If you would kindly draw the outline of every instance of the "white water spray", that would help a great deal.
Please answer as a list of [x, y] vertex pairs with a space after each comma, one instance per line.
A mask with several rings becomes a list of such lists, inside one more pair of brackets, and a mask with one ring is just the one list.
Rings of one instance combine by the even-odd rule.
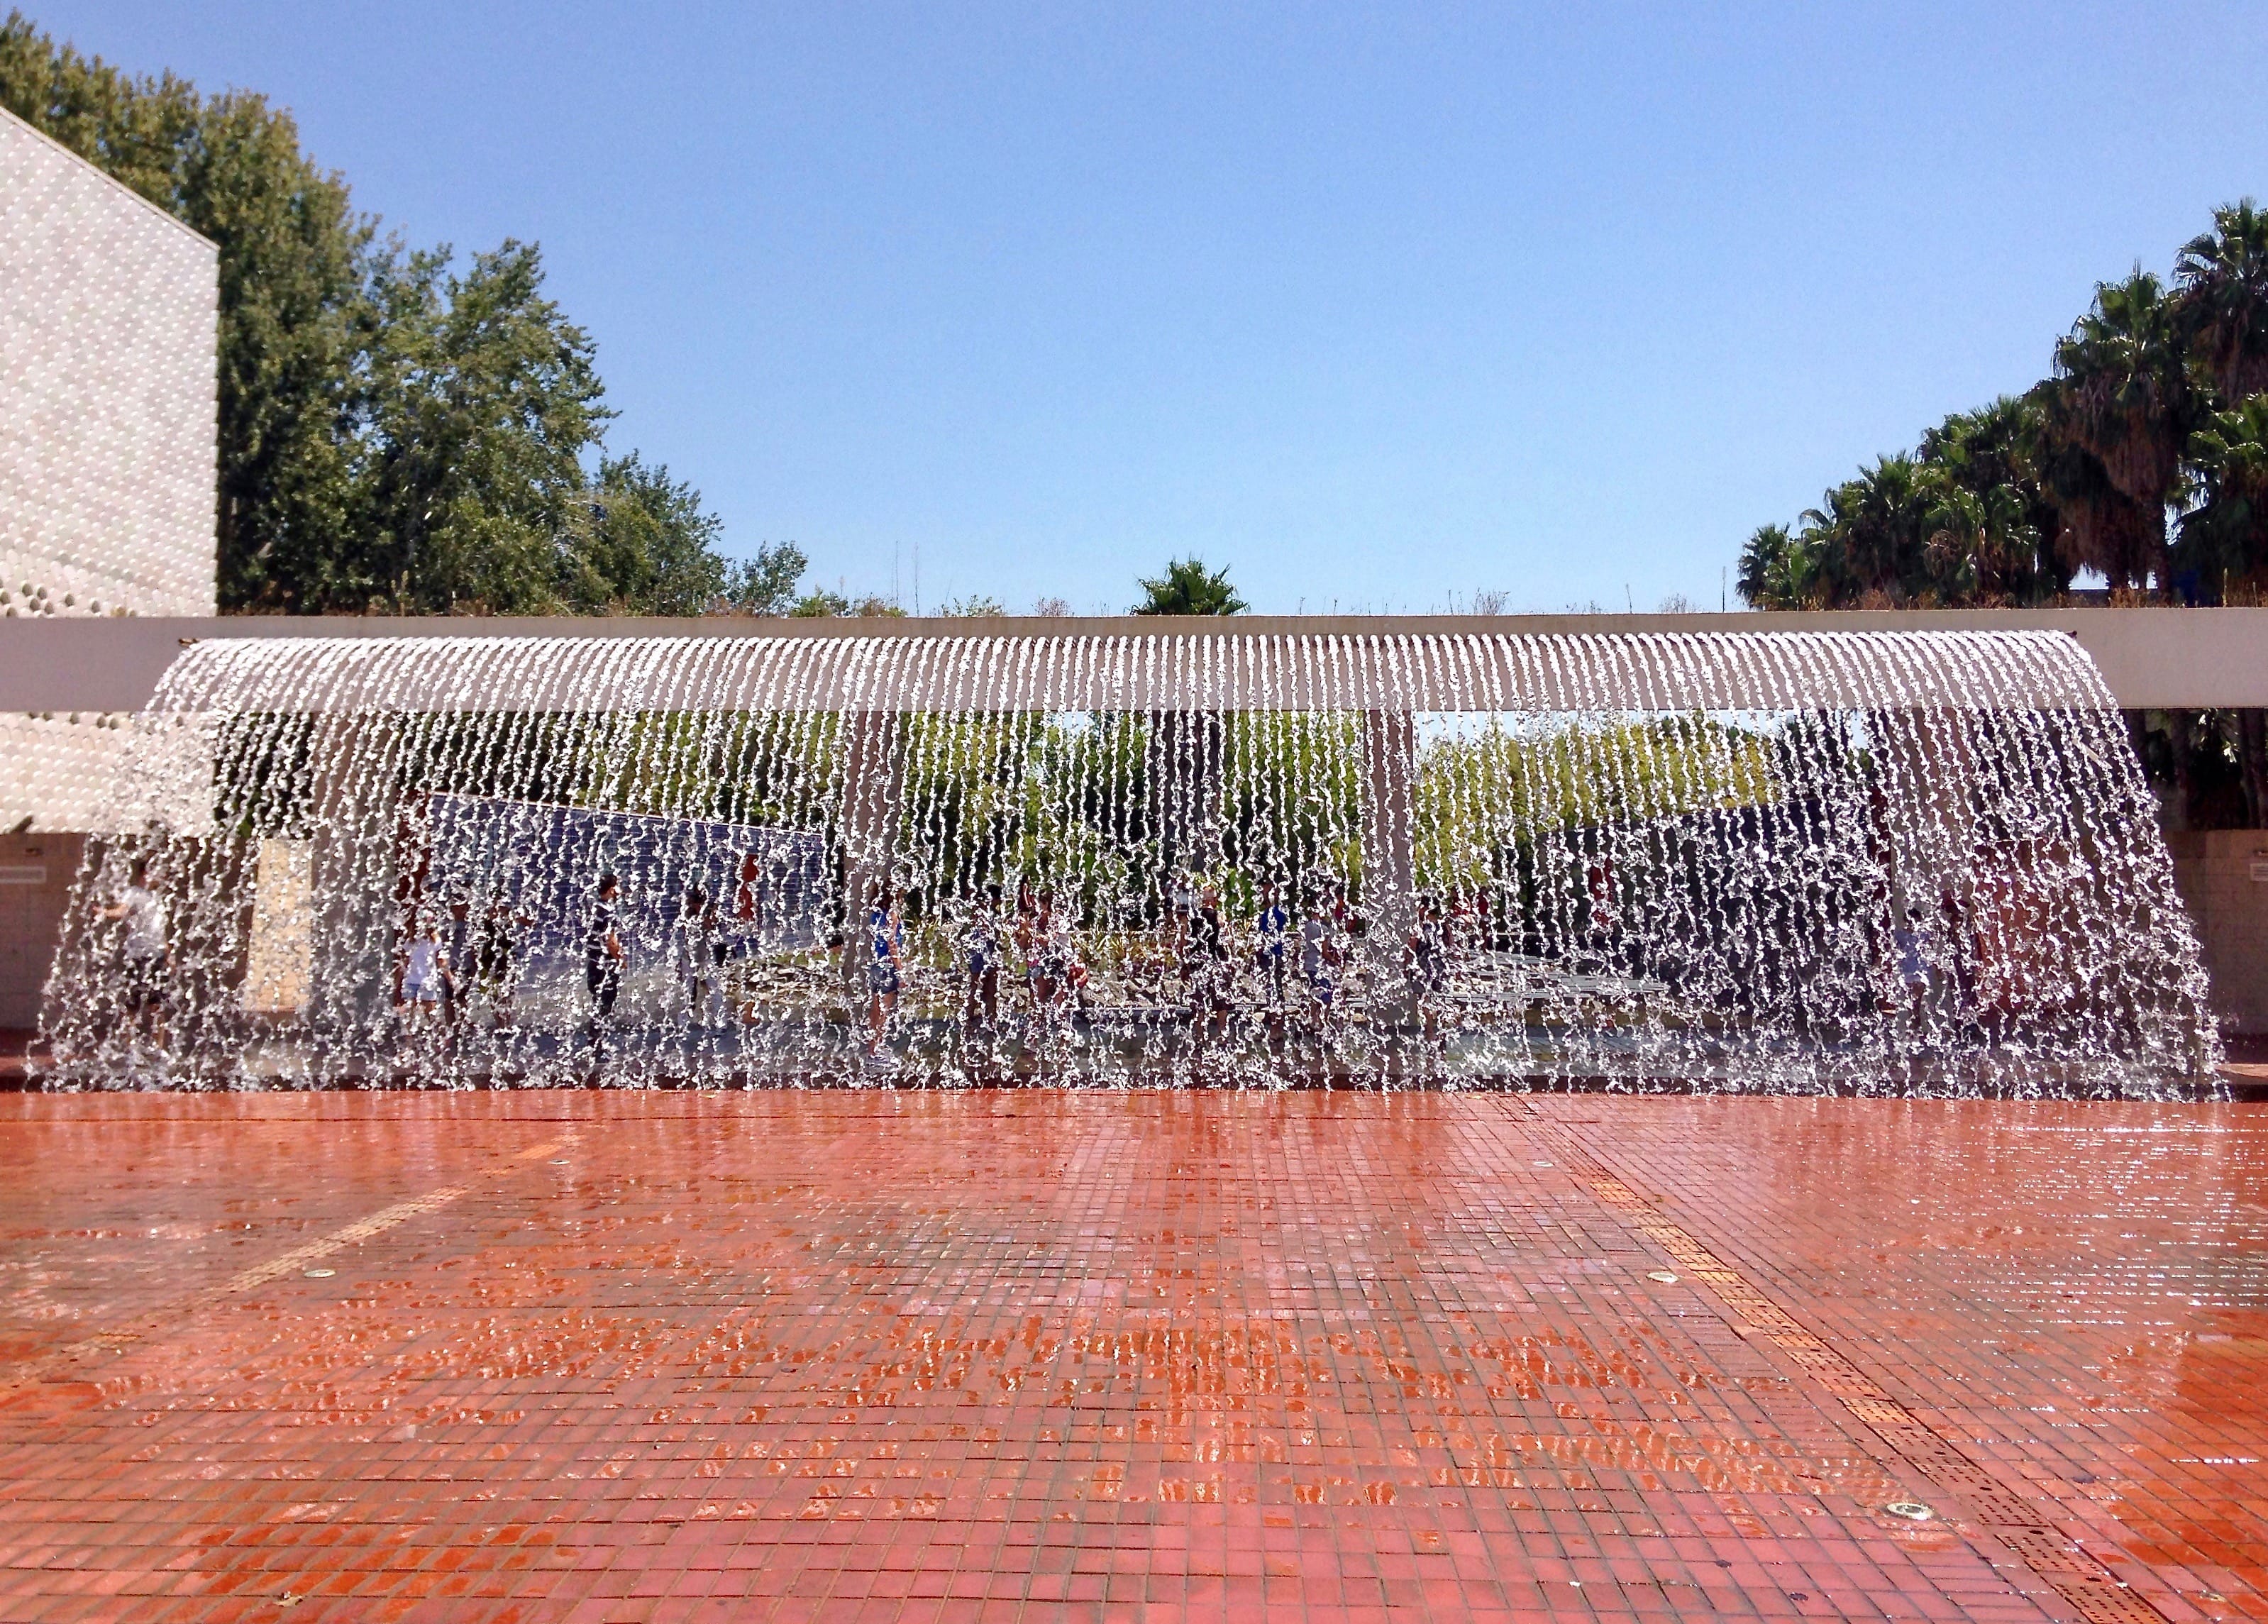
[[221, 640], [185, 651], [142, 716], [115, 799], [141, 834], [91, 848], [48, 998], [48, 1085], [217, 1087], [1055, 1081], [1469, 1086], [1569, 1081], [1713, 1089], [2148, 1093], [2208, 1074], [2218, 1056], [2197, 949], [2118, 711], [2075, 642], [2048, 632], [1589, 636], [1254, 634], [1211, 630], [1126, 634]]

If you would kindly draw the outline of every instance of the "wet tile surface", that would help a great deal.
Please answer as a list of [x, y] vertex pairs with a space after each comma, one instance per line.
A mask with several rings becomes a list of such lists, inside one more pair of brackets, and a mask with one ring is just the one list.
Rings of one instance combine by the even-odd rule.
[[0, 1097], [0, 1620], [1487, 1617], [2188, 1620], [2268, 1615], [2268, 1108], [1743, 1100], [1024, 1093]]

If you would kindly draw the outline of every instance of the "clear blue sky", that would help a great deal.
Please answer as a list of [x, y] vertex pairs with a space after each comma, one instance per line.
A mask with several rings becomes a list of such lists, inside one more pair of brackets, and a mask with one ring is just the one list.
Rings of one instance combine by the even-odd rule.
[[2140, 262], [2161, 271], [2216, 203], [2268, 191], [2268, 5], [1858, 4], [1739, 6], [709, 6], [498, 4], [53, 4], [26, 5], [40, 25], [125, 66], [261, 90], [297, 111], [308, 148], [412, 240], [484, 247], [510, 234], [542, 242], [555, 293], [597, 339], [622, 448], [638, 446], [703, 488], [736, 550], [794, 538], [826, 580], [911, 594], [917, 548], [923, 594], [1064, 595], [1082, 613], [1124, 606], [1135, 576], [1183, 550], [1226, 565], [1257, 609], [1429, 608], [1486, 587], [1529, 609], [1686, 595], [1711, 608], [1743, 537], [1943, 414], [2032, 381], [2095, 283]]

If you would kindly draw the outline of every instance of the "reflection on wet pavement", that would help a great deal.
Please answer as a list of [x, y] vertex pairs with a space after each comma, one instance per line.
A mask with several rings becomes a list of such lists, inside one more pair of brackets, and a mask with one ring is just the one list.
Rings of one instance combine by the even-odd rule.
[[1279, 1613], [2052, 1619], [2267, 1617], [2268, 1110], [2234, 1105], [1020, 1091], [0, 1098], [0, 1619], [593, 1619]]

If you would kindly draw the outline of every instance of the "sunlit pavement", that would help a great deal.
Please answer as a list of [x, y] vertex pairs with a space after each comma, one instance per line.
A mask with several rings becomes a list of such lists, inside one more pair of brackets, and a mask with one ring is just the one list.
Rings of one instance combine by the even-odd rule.
[[2268, 1617], [2268, 1108], [1414, 1095], [979, 1092], [0, 1097], [0, 1620], [1725, 1616], [1983, 1620]]

